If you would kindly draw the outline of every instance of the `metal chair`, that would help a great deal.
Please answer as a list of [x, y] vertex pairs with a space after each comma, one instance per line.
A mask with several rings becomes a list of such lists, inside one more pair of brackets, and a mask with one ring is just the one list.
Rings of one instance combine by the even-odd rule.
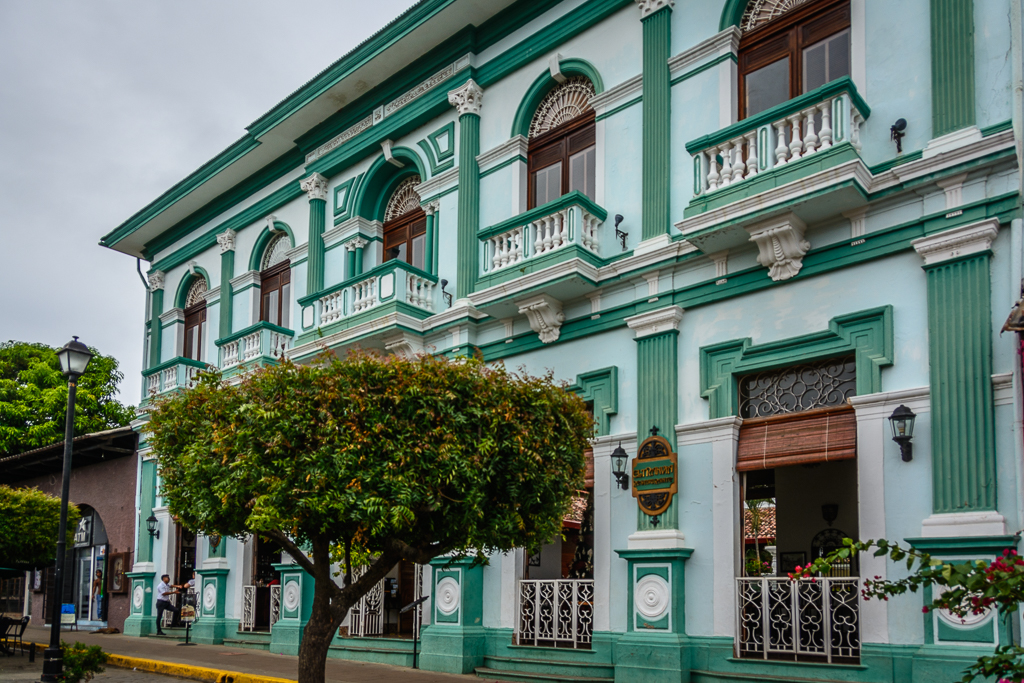
[[16, 628], [11, 631], [11, 636], [13, 639], [12, 648], [12, 655], [15, 646], [20, 646], [21, 655], [25, 653], [25, 647], [23, 639], [23, 635], [30, 621], [30, 616], [23, 616], [20, 622], [14, 621], [13, 624]]

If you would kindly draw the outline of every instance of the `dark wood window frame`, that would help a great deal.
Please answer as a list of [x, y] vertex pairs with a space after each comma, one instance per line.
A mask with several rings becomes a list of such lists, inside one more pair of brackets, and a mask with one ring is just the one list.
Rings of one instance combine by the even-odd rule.
[[569, 158], [575, 154], [596, 145], [596, 135], [595, 112], [591, 111], [530, 140], [528, 147], [528, 209], [536, 208], [537, 204], [535, 181], [535, 173], [559, 162], [562, 162], [561, 195], [568, 194], [570, 177]]
[[184, 336], [183, 353], [184, 357], [194, 359], [195, 354], [193, 354], [192, 337], [189, 333], [191, 329], [198, 327], [198, 334], [195, 340], [199, 346], [199, 350], [201, 353], [203, 341], [203, 325], [206, 321], [206, 302], [202, 301], [189, 307], [184, 310]]
[[282, 323], [285, 319], [285, 314], [288, 304], [282, 291], [285, 285], [290, 285], [290, 276], [291, 270], [290, 261], [286, 260], [270, 267], [260, 273], [261, 284], [260, 295], [260, 320], [269, 322], [271, 312], [268, 308], [268, 294], [275, 290], [279, 292], [277, 307], [277, 322], [278, 326], [286, 327]]
[[422, 208], [418, 208], [384, 224], [383, 229], [384, 242], [383, 247], [385, 262], [398, 258], [397, 253], [391, 254], [391, 250], [398, 249], [402, 244], [406, 245], [406, 263], [413, 265], [413, 243], [414, 239], [426, 233], [426, 213]]
[[795, 9], [742, 36], [738, 49], [739, 65], [739, 75], [738, 120], [746, 119], [746, 75], [788, 56], [790, 61], [789, 68], [790, 100], [802, 94], [803, 80], [803, 67], [802, 50], [830, 36], [850, 28], [850, 0], [820, 0]]

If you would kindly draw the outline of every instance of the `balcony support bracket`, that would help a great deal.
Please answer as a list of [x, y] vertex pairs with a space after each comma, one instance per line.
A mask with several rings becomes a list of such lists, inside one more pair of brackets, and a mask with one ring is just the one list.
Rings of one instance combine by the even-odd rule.
[[806, 224], [793, 213], [788, 213], [744, 229], [750, 234], [750, 241], [755, 242], [759, 249], [758, 262], [763, 266], [769, 268], [769, 276], [775, 281], [790, 279], [799, 273], [802, 266], [802, 259], [810, 248], [810, 243], [804, 239]]

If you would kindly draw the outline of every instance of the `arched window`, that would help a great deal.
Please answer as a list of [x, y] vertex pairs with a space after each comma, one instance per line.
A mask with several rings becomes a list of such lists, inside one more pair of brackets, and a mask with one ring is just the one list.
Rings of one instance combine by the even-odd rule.
[[743, 33], [739, 47], [739, 119], [749, 117], [821, 86], [833, 80], [850, 74], [850, 0], [750, 0], [740, 22]]
[[420, 204], [420, 199], [417, 188], [421, 181], [419, 175], [413, 175], [400, 182], [393, 192], [385, 208], [383, 232], [384, 236], [384, 261], [398, 259], [422, 270], [425, 269], [425, 248], [426, 214]]
[[202, 361], [202, 343], [206, 333], [206, 302], [205, 295], [208, 290], [208, 284], [204, 276], [196, 274], [193, 278], [186, 295], [184, 314], [185, 322], [184, 356], [189, 359]]
[[289, 323], [290, 281], [290, 262], [286, 253], [292, 248], [288, 234], [282, 232], [270, 240], [265, 249], [261, 263], [261, 303], [260, 320], [287, 328]]
[[528, 200], [529, 209], [542, 205], [570, 192], [578, 190], [593, 200], [595, 196], [596, 162], [595, 125], [594, 111], [589, 100], [596, 93], [593, 83], [585, 76], [573, 76], [555, 87], [546, 95], [537, 108], [529, 128], [528, 169], [529, 177]]

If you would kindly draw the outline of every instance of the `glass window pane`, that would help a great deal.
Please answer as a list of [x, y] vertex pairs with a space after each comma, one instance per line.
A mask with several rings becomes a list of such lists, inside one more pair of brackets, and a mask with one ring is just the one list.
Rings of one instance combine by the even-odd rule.
[[535, 182], [535, 188], [536, 205], [540, 206], [561, 196], [561, 162], [560, 162], [535, 172], [534, 176]]
[[285, 283], [281, 289], [281, 320], [280, 325], [285, 328], [289, 328], [290, 318], [290, 283]]
[[808, 92], [826, 84], [827, 60], [827, 46], [825, 41], [808, 48], [803, 51], [803, 63], [804, 79], [803, 92]]
[[849, 30], [846, 29], [804, 49], [803, 54], [803, 92], [808, 92], [836, 79], [849, 75], [850, 59]]
[[787, 57], [747, 74], [744, 78], [745, 86], [745, 116], [749, 117], [786, 101], [790, 99], [789, 92], [789, 58]]
[[830, 81], [846, 76], [850, 74], [850, 55], [849, 30], [845, 30], [830, 39], [828, 50], [828, 77]]
[[416, 237], [412, 241], [412, 256], [411, 265], [422, 270], [424, 267], [424, 252], [425, 236], [421, 235]]
[[580, 191], [593, 201], [595, 194], [596, 158], [596, 148], [592, 146], [570, 157], [570, 176], [569, 191]]
[[279, 322], [279, 314], [280, 294], [279, 290], [274, 290], [269, 293], [267, 313], [268, 311], [268, 317], [267, 321], [278, 326]]

